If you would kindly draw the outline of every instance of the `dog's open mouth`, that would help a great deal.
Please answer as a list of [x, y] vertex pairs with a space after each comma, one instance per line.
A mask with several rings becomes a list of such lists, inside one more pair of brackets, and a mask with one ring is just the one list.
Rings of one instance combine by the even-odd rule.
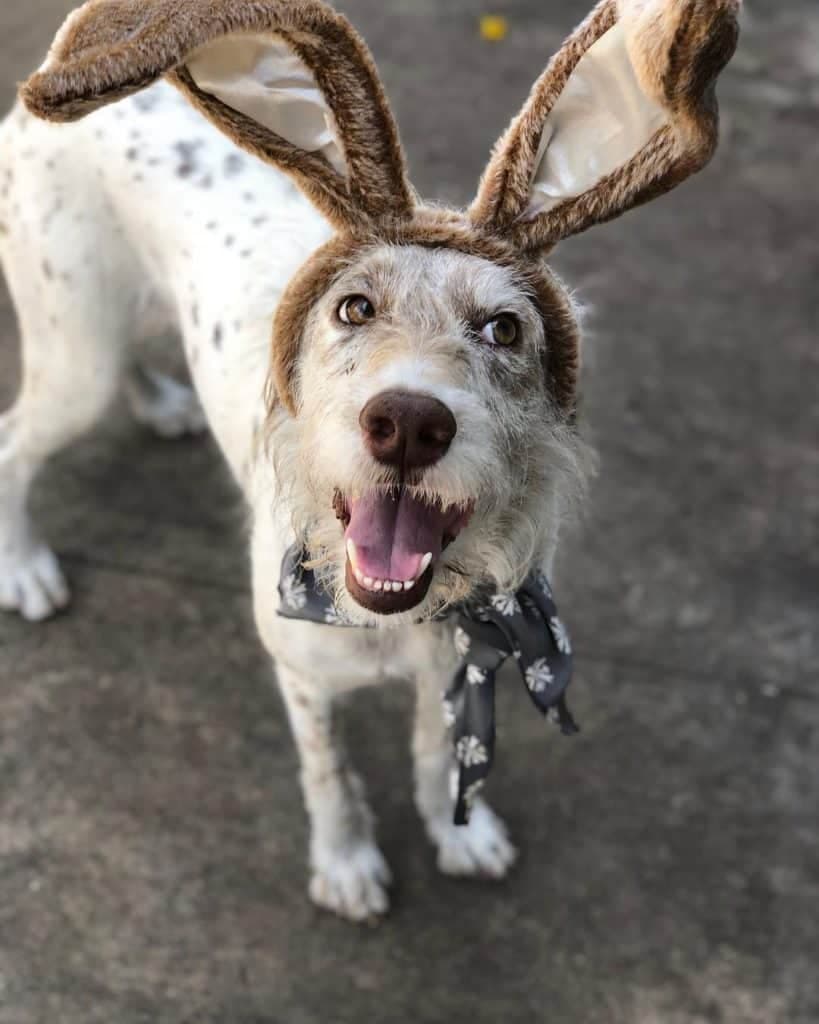
[[454, 505], [446, 507], [421, 501], [402, 487], [394, 490], [376, 491], [356, 499], [335, 498], [336, 513], [344, 526], [347, 556], [346, 571], [346, 586], [353, 599], [367, 610], [386, 615], [409, 610], [422, 602], [430, 587], [437, 563], [445, 547], [453, 541], [468, 523], [472, 509]]

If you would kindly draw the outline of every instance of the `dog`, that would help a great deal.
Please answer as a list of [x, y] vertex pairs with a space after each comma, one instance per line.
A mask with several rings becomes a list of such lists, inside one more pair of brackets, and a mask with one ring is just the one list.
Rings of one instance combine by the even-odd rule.
[[[673, 188], [708, 161], [718, 139], [714, 83], [736, 44], [736, 0], [602, 0], [555, 56], [495, 149], [469, 210], [451, 210], [421, 202], [408, 179], [397, 130], [371, 56], [350, 23], [317, 0], [90, 0], [68, 17], [41, 69], [22, 85], [20, 100], [0, 129], [0, 255], [20, 324], [24, 375], [18, 400], [0, 420], [0, 606], [37, 622], [65, 607], [70, 596], [61, 569], [25, 509], [30, 485], [49, 456], [94, 426], [121, 388], [137, 419], [168, 438], [210, 427], [244, 496], [251, 516], [254, 608], [260, 637], [272, 657], [300, 756], [302, 785], [311, 823], [309, 892], [315, 903], [355, 921], [386, 912], [390, 879], [363, 790], [333, 730], [333, 703], [345, 691], [394, 679], [412, 680], [418, 692], [413, 739], [416, 802], [444, 873], [504, 877], [516, 852], [499, 817], [476, 795], [466, 827], [453, 824], [453, 752], [439, 697], [460, 662], [448, 613], [482, 590], [511, 594], [534, 568], [550, 574], [560, 526], [584, 489], [590, 459], [575, 422], [581, 333], [572, 296], [545, 261], [556, 243]], [[166, 327], [180, 334], [195, 392], [140, 363], [138, 342]], [[326, 623], [282, 617], [282, 605], [304, 603], [302, 576], [281, 574], [293, 547], [331, 602]]]

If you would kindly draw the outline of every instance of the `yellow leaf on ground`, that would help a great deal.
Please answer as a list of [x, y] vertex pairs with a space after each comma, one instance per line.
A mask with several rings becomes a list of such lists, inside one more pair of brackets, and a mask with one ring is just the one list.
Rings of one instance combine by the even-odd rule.
[[483, 39], [488, 41], [495, 42], [503, 40], [506, 36], [508, 32], [508, 23], [505, 17], [494, 15], [486, 15], [481, 17], [480, 22], [480, 32]]

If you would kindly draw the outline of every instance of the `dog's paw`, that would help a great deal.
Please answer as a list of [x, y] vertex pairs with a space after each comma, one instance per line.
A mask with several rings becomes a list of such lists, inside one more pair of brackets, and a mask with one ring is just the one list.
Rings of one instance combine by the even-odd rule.
[[0, 550], [0, 609], [7, 611], [17, 611], [27, 620], [34, 622], [42, 621], [50, 617], [69, 603], [69, 590], [56, 557], [48, 547], [41, 543], [36, 543], [21, 550]]
[[207, 420], [196, 394], [192, 389], [164, 375], [145, 370], [140, 370], [132, 375], [126, 387], [126, 393], [133, 416], [141, 424], [147, 427], [163, 438], [174, 439], [189, 434], [199, 434], [207, 428]]
[[392, 880], [389, 868], [377, 846], [370, 841], [363, 841], [351, 849], [332, 851], [314, 851], [314, 867], [309, 890], [311, 899], [319, 906], [358, 923], [386, 914], [389, 908], [387, 889]]
[[484, 801], [479, 799], [474, 802], [468, 826], [455, 826], [450, 820], [428, 825], [431, 837], [438, 847], [438, 869], [446, 874], [456, 876], [475, 876], [500, 879], [506, 876], [517, 858], [517, 851], [509, 839], [506, 827], [503, 822]]

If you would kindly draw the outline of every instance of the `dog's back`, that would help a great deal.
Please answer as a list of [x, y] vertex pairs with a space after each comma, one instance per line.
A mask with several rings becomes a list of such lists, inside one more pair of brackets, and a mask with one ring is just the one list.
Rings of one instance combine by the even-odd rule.
[[[300, 264], [330, 235], [327, 225], [282, 173], [241, 152], [190, 107], [169, 85], [163, 83], [75, 124], [54, 126], [34, 118], [18, 104], [0, 127], [0, 256], [20, 318], [27, 354], [44, 337], [52, 354], [83, 363], [77, 348], [91, 346], [90, 335], [105, 335], [99, 346], [114, 350], [172, 327], [182, 335], [191, 372], [213, 428], [237, 477], [244, 472], [252, 423], [251, 406], [261, 407], [272, 313], [283, 288]], [[234, 415], [237, 404], [249, 412], [244, 418]]]

